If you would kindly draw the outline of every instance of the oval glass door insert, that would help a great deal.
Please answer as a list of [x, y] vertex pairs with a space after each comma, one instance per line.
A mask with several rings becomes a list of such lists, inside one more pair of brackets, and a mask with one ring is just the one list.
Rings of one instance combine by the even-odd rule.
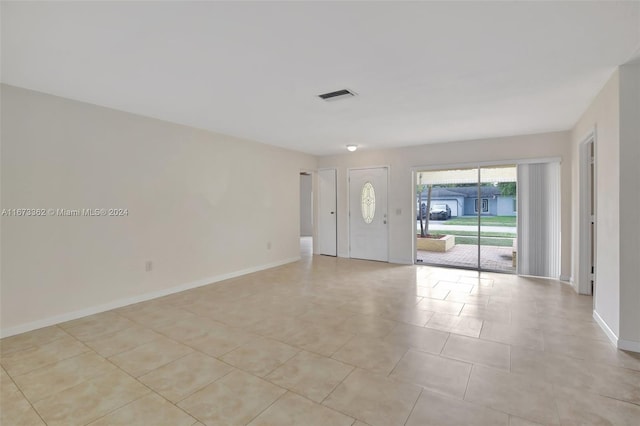
[[368, 181], [362, 186], [361, 197], [361, 211], [363, 219], [366, 224], [370, 224], [373, 220], [375, 215], [375, 191], [373, 185]]

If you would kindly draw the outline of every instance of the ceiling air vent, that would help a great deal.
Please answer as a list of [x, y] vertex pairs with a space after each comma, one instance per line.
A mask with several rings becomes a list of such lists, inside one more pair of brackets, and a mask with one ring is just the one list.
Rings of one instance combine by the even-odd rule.
[[349, 98], [349, 97], [353, 97], [357, 94], [347, 89], [343, 89], [336, 91], [322, 94], [318, 95], [320, 98], [326, 101], [332, 101]]

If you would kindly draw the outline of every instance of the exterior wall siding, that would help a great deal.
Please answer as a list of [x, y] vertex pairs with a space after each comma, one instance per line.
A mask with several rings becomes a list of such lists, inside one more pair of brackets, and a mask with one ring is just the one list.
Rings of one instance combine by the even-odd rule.
[[515, 197], [511, 196], [500, 196], [497, 200], [497, 216], [516, 216], [517, 213], [514, 209], [514, 203]]
[[[474, 206], [475, 204], [475, 198], [453, 197], [432, 197], [431, 205], [438, 204], [446, 204], [450, 207], [452, 217], [460, 216], [464, 215], [467, 216], [476, 214]], [[514, 209], [514, 196], [499, 196], [495, 199], [488, 197], [482, 197], [488, 200], [489, 212], [483, 212], [484, 215], [499, 216], [516, 216], [516, 212]], [[423, 201], [426, 205], [426, 196]]]

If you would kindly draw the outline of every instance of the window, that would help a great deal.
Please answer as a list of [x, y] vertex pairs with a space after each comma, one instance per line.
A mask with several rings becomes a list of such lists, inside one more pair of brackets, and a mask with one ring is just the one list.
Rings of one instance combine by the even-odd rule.
[[373, 220], [375, 215], [375, 191], [371, 182], [367, 182], [362, 186], [361, 197], [361, 211], [363, 219], [366, 224], [370, 224]]
[[[489, 203], [487, 198], [482, 198], [482, 213], [488, 213], [489, 211]], [[476, 198], [475, 201], [474, 210], [477, 214], [478, 210], [478, 199]]]

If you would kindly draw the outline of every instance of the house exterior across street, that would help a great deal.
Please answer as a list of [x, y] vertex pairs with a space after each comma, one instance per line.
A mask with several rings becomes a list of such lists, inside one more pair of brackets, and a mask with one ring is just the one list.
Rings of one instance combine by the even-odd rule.
[[[465, 187], [461, 186], [459, 187], [436, 187], [432, 188], [431, 197], [431, 205], [438, 204], [446, 204], [451, 208], [451, 217], [464, 216], [476, 216], [479, 207], [482, 215], [493, 216], [516, 216], [517, 206], [516, 197], [511, 195], [501, 195], [500, 188], [493, 186], [480, 186], [480, 202], [478, 202], [478, 188], [474, 186]], [[427, 201], [427, 189], [421, 195], [421, 202], [425, 210]]]

